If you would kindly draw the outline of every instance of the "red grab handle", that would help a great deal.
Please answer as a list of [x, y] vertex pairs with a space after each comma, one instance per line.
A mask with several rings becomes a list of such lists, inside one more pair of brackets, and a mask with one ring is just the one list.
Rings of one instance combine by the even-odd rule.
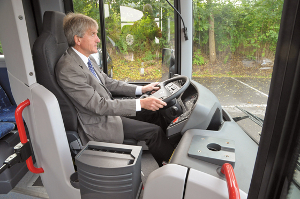
[[226, 179], [228, 188], [229, 199], [240, 199], [240, 194], [236, 178], [234, 172], [233, 168], [230, 163], [226, 163], [222, 166], [221, 171], [224, 175], [225, 174]]
[[[28, 99], [20, 103], [17, 107], [15, 111], [15, 117], [17, 126], [19, 133], [21, 143], [24, 144], [28, 142], [26, 134], [24, 125], [22, 115], [22, 111], [23, 113], [24, 108], [30, 105], [30, 101]], [[44, 172], [43, 168], [38, 168], [34, 167], [31, 155], [26, 161], [27, 166], [30, 171], [37, 174], [41, 173], [45, 173]]]

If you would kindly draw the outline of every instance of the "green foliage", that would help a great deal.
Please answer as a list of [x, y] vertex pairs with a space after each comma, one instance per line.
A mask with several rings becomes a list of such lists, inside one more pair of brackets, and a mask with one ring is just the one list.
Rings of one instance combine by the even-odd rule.
[[226, 64], [229, 58], [229, 55], [226, 55], [223, 62], [225, 63], [223, 64]]
[[121, 53], [127, 53], [127, 48], [128, 50], [127, 46], [128, 48], [126, 41], [125, 35], [122, 35], [118, 38], [120, 39], [114, 40], [116, 41], [116, 45], [117, 45]]
[[[105, 24], [107, 32], [107, 36], [108, 36], [115, 42], [119, 49], [121, 53], [127, 53], [128, 49], [128, 47], [126, 41], [126, 35], [128, 34], [122, 34], [123, 28], [122, 30], [120, 29], [121, 25], [121, 21], [120, 14], [115, 12], [113, 12], [110, 16], [106, 18], [106, 24]], [[126, 26], [123, 27], [126, 29]]]
[[4, 54], [3, 53], [1, 41], [0, 42], [0, 55]]
[[194, 53], [193, 64], [196, 65], [202, 65], [206, 63], [206, 61], [205, 61], [203, 56], [201, 54], [201, 50], [199, 49], [195, 52]]
[[100, 24], [99, 5], [98, 0], [73, 0], [73, 2], [74, 12], [83, 14], [89, 16], [94, 19]]
[[144, 51], [152, 49], [157, 49], [158, 47], [155, 42], [155, 37], [160, 38], [162, 35], [160, 28], [157, 25], [153, 17], [149, 15], [147, 16], [144, 15], [141, 19], [135, 22], [132, 26], [123, 28], [122, 33], [127, 35], [129, 33], [133, 36], [134, 40], [132, 48], [134, 48], [132, 50], [136, 52], [140, 51]]
[[121, 21], [120, 14], [118, 13], [113, 13], [108, 17], [106, 18], [105, 23], [106, 21], [105, 26], [107, 31], [107, 35], [114, 41], [116, 41], [120, 39], [121, 29], [120, 30], [121, 25]]
[[153, 55], [151, 51], [147, 51], [145, 54], [145, 56], [141, 59], [144, 61], [149, 61], [155, 59], [156, 55], [154, 53]]
[[194, 27], [195, 31], [193, 43], [202, 46], [208, 44], [208, 37], [209, 21], [208, 21], [210, 13], [214, 14], [215, 23], [214, 28], [217, 53], [226, 52], [235, 53], [239, 49], [244, 49], [237, 52], [238, 53], [245, 56], [255, 57], [259, 51], [261, 55], [264, 46], [268, 46], [268, 50], [275, 53], [276, 46], [278, 38], [282, 8], [283, 4], [283, 0], [267, 0], [245, 1], [223, 0], [225, 1], [214, 1], [194, 0]]

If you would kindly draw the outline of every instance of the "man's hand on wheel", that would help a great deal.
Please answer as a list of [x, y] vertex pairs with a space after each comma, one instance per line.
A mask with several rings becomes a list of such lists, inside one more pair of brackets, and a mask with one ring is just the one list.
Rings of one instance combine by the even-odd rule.
[[142, 108], [153, 111], [156, 111], [160, 109], [161, 108], [162, 108], [167, 105], [166, 103], [159, 99], [154, 97], [147, 97], [149, 98], [140, 99], [141, 107]]
[[152, 94], [161, 88], [157, 86], [159, 83], [160, 82], [153, 82], [155, 83], [151, 83], [142, 87], [142, 93], [145, 93], [149, 91], [153, 91], [150, 93]]

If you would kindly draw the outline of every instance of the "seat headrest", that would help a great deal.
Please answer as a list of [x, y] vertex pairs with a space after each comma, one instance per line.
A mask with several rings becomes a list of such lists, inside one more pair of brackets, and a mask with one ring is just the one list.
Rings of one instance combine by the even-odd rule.
[[43, 22], [43, 32], [48, 32], [53, 35], [56, 39], [58, 44], [61, 43], [65, 43], [67, 42], [66, 38], [64, 34], [63, 27], [63, 20], [65, 16], [65, 14], [60, 12], [54, 11], [47, 11], [44, 13]]

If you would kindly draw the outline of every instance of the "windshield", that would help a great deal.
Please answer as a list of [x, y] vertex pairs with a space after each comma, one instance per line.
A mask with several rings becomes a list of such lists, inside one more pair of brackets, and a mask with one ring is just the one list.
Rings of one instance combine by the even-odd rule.
[[224, 0], [193, 0], [193, 20], [194, 24], [193, 37], [193, 79], [211, 90], [218, 98], [221, 102], [222, 106], [255, 142], [259, 143], [262, 126], [268, 99], [269, 87], [272, 74], [276, 47], [280, 25], [281, 16], [283, 4], [283, 0], [262, 0], [252, 1]]
[[[192, 78], [212, 91], [219, 99], [223, 109], [228, 113], [257, 144], [259, 143], [269, 94], [269, 90], [272, 74], [283, 6], [283, 0], [250, 0], [246, 1], [232, 0], [193, 0], [193, 71]], [[294, 175], [289, 190], [288, 198], [293, 199], [299, 198], [300, 191], [300, 158], [299, 158], [293, 171]]]

